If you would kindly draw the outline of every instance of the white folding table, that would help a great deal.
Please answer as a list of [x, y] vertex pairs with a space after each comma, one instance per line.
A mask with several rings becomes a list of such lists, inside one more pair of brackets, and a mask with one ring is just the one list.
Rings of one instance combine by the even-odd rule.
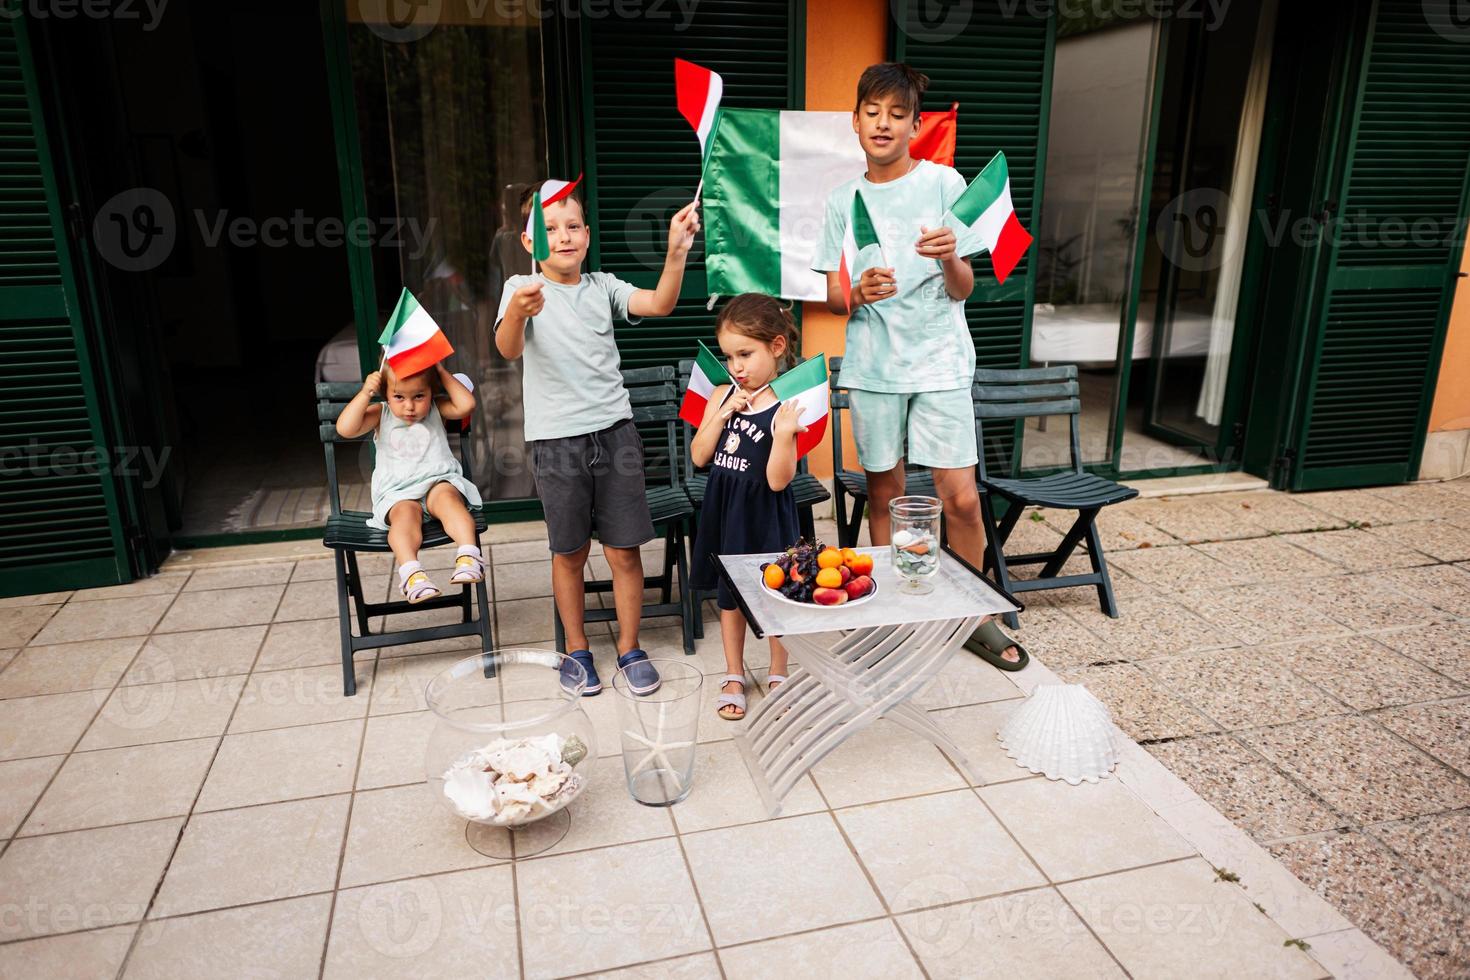
[[901, 580], [892, 565], [890, 548], [856, 549], [873, 557], [878, 593], [862, 604], [825, 607], [787, 603], [769, 593], [762, 583], [761, 565], [774, 559], [772, 555], [722, 555], [717, 559], [756, 637], [778, 636], [790, 654], [789, 679], [752, 711], [745, 731], [734, 739], [771, 817], [779, 815], [783, 798], [800, 778], [847, 739], [883, 717], [931, 741], [974, 781], [976, 775], [965, 755], [924, 710], [908, 702], [931, 681], [986, 617], [1020, 610], [1022, 606], [947, 549], [942, 554], [932, 593], [915, 596], [899, 593]]

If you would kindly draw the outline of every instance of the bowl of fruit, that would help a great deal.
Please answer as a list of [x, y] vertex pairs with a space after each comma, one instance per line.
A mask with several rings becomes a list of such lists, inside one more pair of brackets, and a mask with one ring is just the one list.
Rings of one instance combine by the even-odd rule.
[[872, 576], [874, 560], [872, 555], [860, 553], [851, 548], [841, 549], [825, 546], [821, 542], [807, 543], [803, 538], [773, 561], [763, 565], [760, 572], [766, 593], [780, 601], [799, 605], [831, 607], [868, 601], [877, 593], [877, 582]]

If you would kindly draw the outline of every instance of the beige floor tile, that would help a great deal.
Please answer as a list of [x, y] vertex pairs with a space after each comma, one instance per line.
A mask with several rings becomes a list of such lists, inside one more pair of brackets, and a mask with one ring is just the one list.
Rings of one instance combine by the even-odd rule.
[[318, 895], [144, 923], [128, 965], [128, 978], [149, 978], [204, 977], [221, 973], [223, 964], [232, 975], [256, 977], [299, 977], [315, 975], [319, 968], [330, 915], [331, 895]]
[[177, 593], [189, 577], [188, 573], [178, 572], [162, 572], [121, 585], [79, 590], [72, 597], [72, 602], [82, 602], [156, 595], [172, 595]]
[[1363, 833], [1351, 833], [1319, 839], [1305, 839], [1273, 845], [1270, 852], [1309, 887], [1342, 910], [1343, 914], [1420, 977], [1449, 978], [1470, 975], [1470, 916], [1435, 891], [1404, 862]]
[[184, 587], [184, 592], [278, 585], [293, 579], [291, 561], [200, 568], [193, 573]]
[[677, 841], [670, 838], [518, 862], [515, 870], [525, 976], [537, 978], [613, 969], [635, 963], [707, 950], [711, 942]]
[[966, 781], [940, 750], [924, 739], [888, 721], [879, 721], [848, 739], [814, 768], [811, 775], [831, 807], [858, 805], [904, 796], [963, 788]]
[[328, 579], [335, 579], [335, 563], [332, 557], [325, 557], [299, 560], [295, 564], [291, 573], [290, 582], [298, 582]]
[[1134, 513], [1141, 513], [1144, 520], [1184, 542], [1220, 541], [1261, 535], [1260, 529], [1242, 515], [1217, 506], [1205, 496], [1190, 496], [1157, 499], [1146, 502], [1151, 505], [1147, 510], [1139, 508]]
[[1045, 888], [898, 916], [897, 922], [913, 946], [930, 977], [940, 980], [978, 978], [1054, 977], [1123, 978], [1124, 973], [1055, 890]]
[[1327, 491], [1292, 495], [1300, 502], [1342, 521], [1353, 521], [1372, 525], [1391, 524], [1422, 519], [1415, 510], [1402, 504], [1360, 491]]
[[1115, 554], [1109, 557], [1109, 564], [1161, 591], [1181, 591], [1235, 584], [1245, 581], [1238, 570], [1217, 560], [1199, 548], [1150, 548]]
[[1370, 572], [1385, 568], [1428, 564], [1430, 560], [1420, 552], [1398, 544], [1390, 537], [1354, 527], [1340, 530], [1287, 535], [1284, 540], [1295, 546], [1355, 572]]
[[1395, 629], [1443, 621], [1447, 616], [1426, 601], [1403, 595], [1395, 589], [1392, 582], [1377, 574], [1339, 576], [1306, 580], [1296, 584], [1296, 597], [1355, 631], [1374, 631]]
[[1392, 547], [1412, 549], [1440, 561], [1460, 561], [1470, 559], [1470, 531], [1449, 522], [1440, 520], [1409, 523], [1387, 527], [1371, 529], [1369, 533], [1386, 542]]
[[[617, 758], [600, 758], [593, 763], [588, 787], [570, 808], [571, 824], [567, 836], [543, 853], [552, 854], [618, 845], [673, 835], [675, 829], [669, 814], [685, 804], [672, 808], [647, 807], [633, 801], [626, 788], [623, 762]], [[536, 854], [558, 831], [550, 822], [542, 821], [530, 825], [518, 833], [517, 849]]]
[[509, 867], [489, 867], [344, 890], [338, 894], [326, 956], [324, 978], [445, 977], [467, 975], [486, 978], [515, 978], [519, 976], [513, 881]]
[[1470, 565], [1432, 565], [1408, 568], [1394, 569], [1381, 573], [1377, 578], [1405, 597], [1428, 603], [1453, 616], [1470, 619]]
[[1463, 900], [1470, 900], [1470, 851], [1464, 844], [1470, 837], [1470, 811], [1463, 811], [1416, 818], [1402, 823], [1382, 825], [1373, 829], [1373, 835], [1415, 867], [1432, 877], [1448, 890]]
[[1234, 885], [1219, 881], [1207, 861], [1197, 858], [1058, 886], [1060, 890], [1107, 947], [1133, 976], [1234, 978], [1241, 975], [1242, 964], [1248, 964], [1252, 977], [1295, 977], [1316, 980], [1324, 971], [1301, 950], [1282, 945], [1289, 938], [1272, 920], [1257, 911], [1247, 893]]
[[1272, 585], [1257, 585], [1211, 590], [1200, 590], [1179, 595], [1180, 603], [1222, 632], [1244, 644], [1264, 644], [1299, 638], [1339, 635], [1348, 632], [1345, 626], [1296, 599], [1290, 586]]
[[1033, 775], [1006, 754], [997, 737], [998, 732], [1023, 700], [1015, 699], [930, 712], [930, 717], [945, 730], [965, 754], [980, 780], [979, 785], [1029, 778]]
[[1374, 634], [1375, 640], [1459, 682], [1470, 685], [1470, 630], [1458, 622], [1414, 627], [1409, 629]]
[[54, 779], [19, 832], [23, 836], [79, 830], [108, 825], [187, 815], [203, 781], [217, 744], [212, 738], [71, 754]]
[[1141, 667], [1164, 686], [1230, 730], [1276, 724], [1346, 712], [1348, 708], [1296, 674], [1282, 661], [1279, 648], [1239, 648], [1227, 650], [1175, 655], [1144, 663]]
[[[1046, 879], [972, 791], [967, 790], [838, 810], [835, 815], [893, 914], [1046, 884]], [[984, 861], [973, 859], [983, 853]]]
[[0, 650], [0, 671], [3, 671], [19, 652], [19, 650], [13, 649]]
[[23, 978], [96, 977], [115, 977], [126, 956], [137, 926], [128, 925], [108, 929], [49, 937], [0, 946], [0, 977], [4, 980], [19, 980]]
[[[145, 596], [85, 602], [72, 601], [60, 608], [34, 637], [34, 642], [42, 645], [148, 634], [175, 600], [171, 595]], [[7, 631], [0, 616], [0, 638], [4, 637]], [[0, 645], [13, 645], [0, 639]], [[49, 607], [29, 607], [33, 609], [49, 609]]]
[[662, 960], [616, 970], [586, 974], [581, 980], [723, 980], [714, 953], [705, 953]]
[[156, 628], [161, 633], [200, 630], [269, 623], [276, 608], [280, 602], [284, 585], [269, 585], [181, 594]]
[[1085, 665], [1115, 658], [1115, 651], [1094, 634], [1082, 627], [1061, 608], [1034, 606], [1027, 609], [1020, 617], [1020, 629], [1009, 632], [1024, 645], [1030, 656], [1054, 670]]
[[1274, 648], [1273, 652], [1295, 673], [1311, 681], [1353, 708], [1367, 710], [1454, 696], [1468, 693], [1465, 686], [1431, 671], [1365, 637], [1350, 637]]
[[1413, 974], [1401, 963], [1359, 929], [1351, 928], [1309, 937], [1310, 955], [1327, 970], [1329, 975], [1340, 980], [1412, 980]]
[[0, 759], [11, 759], [58, 754], [70, 751], [91, 722], [99, 707], [98, 700], [92, 691], [0, 701]]
[[1202, 734], [1221, 730], [1220, 726], [1168, 691], [1140, 668], [1131, 664], [1116, 664], [1061, 671], [1059, 675], [1064, 682], [1082, 684], [1109, 708], [1115, 722], [1127, 735], [1140, 742]]
[[356, 719], [350, 721], [225, 736], [194, 809], [200, 812], [351, 791], [364, 724]]
[[1273, 491], [1252, 491], [1240, 494], [1219, 494], [1211, 496], [1211, 503], [1269, 531], [1280, 533], [1320, 530], [1344, 526], [1346, 521], [1326, 514], [1299, 501], [1296, 495]]
[[436, 720], [431, 712], [422, 711], [402, 714], [375, 716], [368, 718], [357, 776], [357, 789], [370, 789], [420, 782], [426, 778], [425, 757], [428, 741]]
[[1112, 659], [1141, 660], [1172, 653], [1237, 645], [1240, 640], [1196, 616], [1183, 605], [1169, 598], [1131, 599], [1120, 603], [1120, 617], [1112, 620], [1094, 605], [1067, 608], [1067, 612], [1076, 622], [1101, 639], [1109, 650]]
[[[554, 639], [554, 629], [552, 615], [553, 603], [549, 597], [496, 602], [497, 632], [497, 642], [502, 647]], [[595, 631], [589, 628], [589, 634]]]
[[1302, 578], [1337, 574], [1342, 570], [1334, 563], [1300, 547], [1294, 547], [1294, 539], [1302, 535], [1273, 537], [1199, 545], [1196, 549], [1231, 567], [1238, 580], [1253, 583], [1275, 584], [1295, 581]]
[[194, 815], [189, 822], [154, 904], [153, 918], [316, 893], [333, 888], [347, 820], [349, 797], [345, 795]]
[[883, 908], [830, 815], [822, 813], [683, 836], [683, 844], [717, 945], [724, 945], [767, 938], [882, 915]]
[[363, 716], [367, 711], [371, 694], [373, 664], [360, 662], [356, 667], [357, 693], [349, 698], [343, 695], [341, 669], [336, 666], [305, 668], [253, 673], [247, 682], [229, 729], [231, 733], [344, 720]]
[[133, 637], [48, 646], [32, 646], [22, 650], [0, 674], [0, 698], [13, 698], [111, 688], [127, 669], [143, 642], [141, 638]]
[[[269, 627], [254, 668], [259, 671], [335, 665], [341, 664], [341, 645], [338, 619], [304, 620], [274, 623]], [[378, 650], [357, 651], [354, 658], [357, 663], [374, 660]]]
[[471, 649], [461, 651], [382, 659], [378, 664], [371, 695], [370, 714], [377, 715], [427, 710], [426, 686], [437, 676], [475, 653]]
[[180, 818], [159, 821], [15, 840], [0, 858], [0, 895], [19, 906], [19, 914], [0, 917], [0, 940], [12, 940], [87, 929], [99, 929], [141, 920], [179, 834]]
[[1373, 716], [1380, 724], [1416, 745], [1431, 755], [1464, 774], [1470, 775], [1470, 698], [1451, 702], [1399, 708], [1377, 713]]
[[[119, 687], [111, 693], [78, 747], [88, 750], [175, 740], [218, 736], [223, 732], [246, 681], [242, 675]], [[93, 692], [100, 699], [101, 692]]]
[[249, 673], [266, 632], [266, 626], [254, 625], [193, 632], [158, 634], [148, 637], [140, 653], [120, 682], [125, 685], [226, 676]]
[[474, 850], [465, 839], [466, 822], [435, 801], [425, 783], [357, 793], [355, 798], [339, 886], [343, 888], [402, 878], [490, 865], [499, 862]]
[[[767, 815], [754, 783], [734, 742], [722, 741], [700, 745], [697, 753], [692, 787], [689, 797], [670, 810], [681, 834], [765, 820]], [[792, 816], [824, 809], [825, 805], [809, 777], [803, 777], [782, 800], [782, 816]], [[622, 762], [615, 759], [617, 776], [622, 779]]]
[[1312, 790], [1339, 812], [1361, 822], [1378, 822], [1470, 806], [1470, 781], [1456, 776], [1370, 720], [1359, 715], [1321, 719], [1242, 733], [1239, 737]]
[[1147, 749], [1202, 797], [1257, 839], [1272, 839], [1306, 834], [1335, 828], [1344, 822], [1308, 790], [1300, 788], [1272, 765], [1228, 736], [1206, 736], [1150, 745]]
[[963, 648], [950, 658], [935, 678], [912, 699], [911, 703], [918, 707], [931, 710], [1014, 698], [1022, 694], [1008, 675]]
[[[275, 609], [273, 618], [276, 622], [319, 619], [332, 616], [337, 612], [338, 604], [335, 579], [323, 579], [289, 583], [281, 596], [279, 606]], [[373, 595], [374, 585], [380, 578], [365, 576], [364, 588], [370, 599], [379, 598]], [[442, 589], [448, 583], [441, 583]]]
[[551, 560], [494, 565], [491, 586], [496, 602], [548, 596], [552, 595], [551, 574]]
[[[1105, 873], [1193, 854], [1195, 850], [1118, 780], [1109, 777], [1096, 783], [1074, 786], [1043, 779], [1006, 783], [980, 788], [979, 794], [1053, 882]], [[1078, 833], [1078, 827], [1088, 827], [1087, 833]]]
[[64, 755], [0, 762], [0, 840], [11, 837], [65, 759]]
[[0, 608], [9, 608], [38, 605], [59, 605], [64, 603], [75, 594], [72, 590], [16, 596], [11, 596], [0, 598]]
[[[541, 539], [499, 543], [490, 544], [491, 559], [496, 565], [550, 560], [550, 546], [543, 533]], [[594, 541], [594, 551], [601, 552]]]
[[775, 977], [841, 977], [856, 980], [899, 980], [904, 977], [919, 980], [923, 975], [894, 923], [889, 920], [875, 920], [722, 950], [720, 956], [728, 977], [733, 980]]
[[[1143, 547], [1171, 546], [1182, 544], [1180, 540], [1162, 529], [1150, 523], [1127, 508], [1114, 506], [1106, 508], [1099, 514], [1097, 522], [1103, 546], [1106, 554]], [[1074, 515], [1053, 511], [1048, 515], [1048, 522], [1060, 533], [1064, 533]]]

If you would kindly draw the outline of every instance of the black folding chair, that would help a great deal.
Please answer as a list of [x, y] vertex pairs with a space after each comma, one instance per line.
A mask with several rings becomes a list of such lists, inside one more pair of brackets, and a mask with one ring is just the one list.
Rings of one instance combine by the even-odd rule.
[[[356, 556], [358, 552], [390, 553], [386, 531], [367, 526], [368, 512], [342, 510], [335, 449], [339, 444], [368, 440], [369, 452], [373, 451], [369, 435], [351, 441], [338, 435], [334, 424], [346, 404], [362, 389], [359, 383], [317, 383], [319, 436], [324, 446], [331, 507], [322, 543], [334, 551], [344, 691], [344, 697], [356, 694], [354, 655], [359, 650], [463, 636], [479, 636], [482, 650], [492, 650], [491, 609], [485, 581], [463, 585], [458, 596], [449, 593], [415, 604], [405, 601], [367, 602]], [[371, 617], [454, 607], [462, 609], [462, 622], [411, 629], [372, 633], [369, 627]], [[445, 421], [451, 436], [456, 435], [464, 478], [473, 481], [469, 450], [469, 425]], [[423, 525], [423, 548], [453, 543], [439, 522], [430, 518]], [[487, 528], [482, 508], [470, 507], [478, 536]], [[352, 634], [352, 616], [356, 616], [360, 635]], [[486, 666], [486, 676], [493, 676], [493, 667]], [[473, 617], [475, 603], [479, 609], [478, 620]]]
[[[683, 463], [681, 457], [683, 443], [678, 432], [679, 393], [673, 366], [623, 370], [622, 376], [632, 404], [633, 420], [643, 441], [646, 496], [655, 529], [663, 529], [664, 555], [661, 574], [644, 577], [644, 588], [659, 588], [661, 601], [642, 605], [643, 618], [678, 616], [681, 620], [685, 654], [694, 653], [694, 631], [699, 619], [687, 579], [687, 543], [695, 510], [682, 485]], [[583, 618], [586, 623], [616, 621], [616, 609], [586, 608]], [[553, 601], [556, 649], [566, 653], [564, 625]], [[590, 580], [585, 585], [586, 594], [613, 592], [612, 580]], [[672, 594], [676, 572], [679, 596], [676, 601]]]
[[[791, 484], [796, 500], [800, 533], [809, 541], [816, 539], [814, 506], [832, 497], [820, 480], [810, 474], [806, 458], [798, 460], [796, 475]], [[695, 427], [686, 424], [682, 426], [683, 486], [697, 514], [702, 505], [708, 478], [706, 473], [695, 468], [689, 451]], [[679, 388], [681, 400], [688, 387], [694, 364], [692, 358], [678, 361]], [[696, 617], [694, 630], [696, 639], [703, 637], [703, 615]], [[712, 591], [696, 592], [694, 598], [696, 610], [699, 602], [716, 594]]]
[[[983, 452], [980, 461], [980, 482], [988, 492], [980, 498], [986, 533], [987, 567], [993, 567], [1000, 589], [1014, 593], [1092, 585], [1096, 585], [1102, 610], [1112, 619], [1119, 616], [1095, 520], [1101, 508], [1139, 496], [1137, 490], [1082, 470], [1079, 436], [1080, 394], [1075, 364], [1033, 369], [977, 371], [976, 412], [983, 431], [984, 420], [1011, 420], [1060, 415], [1069, 416], [1071, 470], [1035, 478], [992, 478], [987, 474]], [[1078, 511], [1077, 519], [1054, 552], [1005, 556], [1002, 548], [1028, 505]], [[1065, 576], [1057, 574], [1085, 537], [1092, 573]], [[1043, 564], [1039, 578], [1032, 580], [1012, 580], [1007, 566]], [[997, 524], [993, 496], [1004, 498], [1009, 504], [1004, 518]], [[1013, 629], [1019, 624], [1015, 614], [1007, 614], [1006, 621]]]

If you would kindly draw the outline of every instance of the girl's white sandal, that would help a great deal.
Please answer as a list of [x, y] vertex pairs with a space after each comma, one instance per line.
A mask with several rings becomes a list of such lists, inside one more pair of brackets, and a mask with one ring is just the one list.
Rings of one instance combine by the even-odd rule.
[[441, 596], [441, 592], [429, 579], [426, 573], [420, 569], [410, 574], [401, 586], [401, 591], [410, 604], [417, 604]]
[[481, 558], [471, 555], [459, 555], [456, 559], [454, 569], [450, 579], [450, 584], [471, 584], [483, 581], [485, 573], [485, 565]]

